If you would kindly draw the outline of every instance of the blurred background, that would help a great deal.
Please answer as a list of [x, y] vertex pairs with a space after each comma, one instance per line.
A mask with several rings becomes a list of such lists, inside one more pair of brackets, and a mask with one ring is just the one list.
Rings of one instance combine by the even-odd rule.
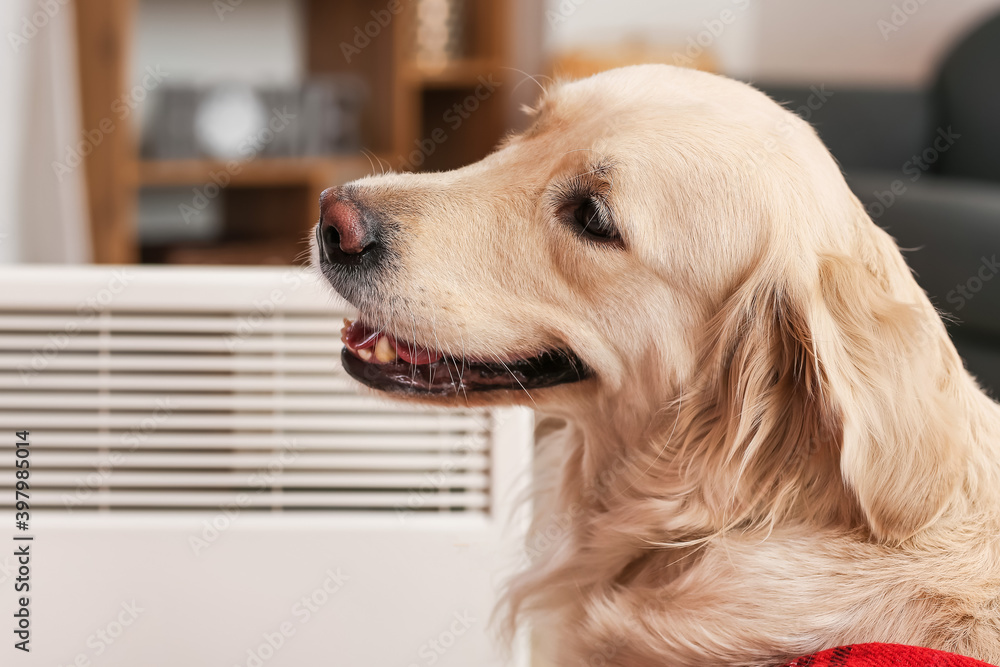
[[753, 82], [815, 123], [876, 219], [909, 247], [932, 247], [910, 259], [940, 306], [970, 325], [966, 354], [981, 360], [985, 383], [1000, 387], [1000, 370], [984, 361], [982, 309], [998, 303], [979, 274], [982, 257], [966, 258], [956, 246], [971, 239], [985, 250], [995, 247], [993, 195], [997, 178], [998, 49], [997, 0], [893, 0], [829, 2], [781, 0], [709, 0], [700, 2], [621, 0], [8, 0], [0, 10], [0, 24], [8, 44], [0, 60], [0, 79], [10, 93], [0, 118], [0, 261], [7, 263], [287, 264], [302, 261], [306, 231], [316, 218], [316, 200], [321, 190], [377, 169], [432, 170], [456, 167], [481, 158], [508, 131], [524, 125], [520, 107], [536, 98], [545, 75], [578, 76], [634, 62], [664, 62], [714, 71]]
[[[969, 368], [996, 397], [1000, 385], [1000, 0], [220, 0], [5, 0], [0, 6], [0, 83], [9, 95], [0, 105], [0, 429], [32, 432], [32, 530], [38, 530], [37, 664], [440, 665], [527, 665], [527, 651], [505, 660], [489, 639], [488, 622], [507, 548], [518, 541], [515, 494], [530, 468], [532, 416], [525, 411], [427, 410], [362, 397], [340, 368], [339, 319], [351, 313], [302, 265], [321, 190], [375, 172], [451, 169], [481, 159], [507, 133], [526, 125], [521, 106], [534, 102], [549, 77], [576, 77], [623, 65], [656, 62], [703, 69], [749, 81], [815, 125], [873, 219], [898, 239], [921, 284], [950, 321], [950, 331]], [[14, 456], [0, 460], [0, 509], [13, 512]], [[0, 557], [0, 585], [16, 573], [12, 556]]]
[[[375, 169], [449, 169], [484, 156], [504, 133], [523, 124], [519, 108], [540, 92], [530, 75], [577, 75], [636, 62], [667, 62], [721, 72], [775, 90], [782, 101], [807, 102], [815, 86], [813, 120], [822, 126], [828, 96], [832, 107], [862, 88], [877, 95], [851, 102], [832, 139], [842, 161], [896, 164], [891, 149], [919, 149], [934, 131], [913, 125], [934, 121], [922, 96], [942, 81], [946, 57], [1000, 8], [996, 0], [894, 0], [830, 2], [779, 0], [710, 0], [699, 2], [624, 0], [107, 0], [7, 0], [0, 12], [6, 42], [0, 75], [10, 95], [0, 111], [2, 137], [0, 255], [5, 262], [288, 263], [295, 261], [321, 189]], [[864, 126], [866, 112], [877, 128], [910, 133], [914, 146], [893, 145], [880, 131]], [[982, 81], [981, 95], [992, 95], [996, 78]], [[995, 71], [996, 62], [980, 62], [983, 72]]]

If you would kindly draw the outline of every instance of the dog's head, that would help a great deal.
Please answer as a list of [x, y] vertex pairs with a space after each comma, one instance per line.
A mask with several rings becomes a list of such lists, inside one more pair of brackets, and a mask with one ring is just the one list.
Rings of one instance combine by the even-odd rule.
[[628, 419], [642, 421], [667, 404], [680, 405], [675, 421], [699, 444], [726, 452], [719, 460], [738, 461], [757, 456], [778, 467], [790, 448], [823, 441], [838, 449], [843, 473], [877, 533], [900, 540], [935, 518], [959, 480], [959, 410], [950, 390], [964, 373], [930, 304], [911, 277], [893, 242], [869, 220], [810, 126], [749, 86], [724, 78], [666, 66], [643, 66], [613, 71], [551, 89], [534, 111], [534, 124], [479, 163], [451, 172], [373, 176], [324, 193], [313, 258], [333, 286], [361, 311], [359, 320], [345, 329], [344, 365], [355, 378], [376, 389], [426, 400], [577, 405], [584, 411], [601, 402], [649, 407], [624, 410]]
[[[359, 379], [380, 389], [416, 395], [460, 395], [489, 389], [496, 400], [508, 402], [543, 385], [588, 379], [614, 389], [661, 371], [675, 381], [692, 368], [699, 328], [775, 233], [766, 209], [775, 196], [760, 191], [787, 120], [762, 94], [738, 83], [685, 70], [651, 66], [616, 71], [551, 90], [534, 111], [534, 125], [481, 162], [453, 172], [371, 177], [325, 192], [316, 233], [316, 262], [335, 288], [361, 310], [355, 343], [367, 339], [367, 347], [353, 347], [346, 365]], [[379, 363], [370, 335], [382, 331], [399, 352], [394, 363]], [[411, 351], [427, 364], [408, 364]]]

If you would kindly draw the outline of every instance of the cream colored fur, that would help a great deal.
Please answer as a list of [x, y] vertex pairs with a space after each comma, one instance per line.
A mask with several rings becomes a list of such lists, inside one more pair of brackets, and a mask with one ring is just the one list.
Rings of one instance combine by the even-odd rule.
[[[568, 345], [595, 371], [593, 380], [544, 390], [468, 396], [473, 403], [525, 403], [550, 416], [540, 422], [537, 517], [528, 545], [532, 565], [511, 583], [507, 599], [511, 624], [530, 621], [554, 664], [636, 667], [775, 664], [799, 655], [846, 643], [881, 641], [931, 646], [1000, 664], [1000, 411], [964, 369], [937, 314], [912, 277], [893, 240], [869, 219], [810, 126], [747, 85], [707, 74], [660, 65], [617, 70], [548, 90], [532, 127], [477, 164], [449, 173], [377, 176], [353, 184], [358, 197], [398, 223], [396, 272], [359, 306], [364, 316], [401, 336], [458, 355], [505, 358]], [[559, 187], [575, 178], [604, 188], [624, 240], [624, 248], [599, 247], [578, 238], [555, 218]]]

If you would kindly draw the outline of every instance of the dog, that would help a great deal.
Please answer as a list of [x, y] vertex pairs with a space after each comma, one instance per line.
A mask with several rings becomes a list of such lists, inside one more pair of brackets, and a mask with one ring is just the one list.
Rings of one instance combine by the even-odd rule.
[[964, 368], [936, 309], [916, 283], [894, 241], [869, 218], [811, 126], [750, 86], [724, 77], [663, 65], [642, 65], [551, 86], [533, 109], [530, 129], [508, 138], [482, 161], [450, 172], [376, 175], [324, 192], [312, 259], [331, 285], [360, 311], [344, 329], [343, 366], [360, 383], [402, 399], [445, 405], [529, 405], [538, 412], [535, 518], [527, 543], [531, 565], [511, 582], [503, 602], [508, 630], [528, 621], [550, 664], [643, 666], [772, 665], [836, 645], [888, 641], [937, 648], [1000, 664], [1000, 410]]

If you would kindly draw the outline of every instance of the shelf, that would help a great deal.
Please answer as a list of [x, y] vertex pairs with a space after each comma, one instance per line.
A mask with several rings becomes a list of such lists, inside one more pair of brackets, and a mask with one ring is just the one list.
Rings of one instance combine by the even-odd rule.
[[[469, 56], [434, 68], [411, 56], [410, 39], [417, 8], [406, 2], [391, 26], [347, 58], [340, 45], [358, 41], [358, 26], [366, 26], [385, 5], [385, 0], [338, 1], [302, 0], [304, 77], [354, 76], [368, 84], [368, 100], [358, 128], [362, 145], [378, 152], [370, 159], [363, 154], [310, 158], [260, 158], [248, 163], [206, 159], [152, 161], [141, 158], [135, 129], [113, 133], [86, 158], [88, 203], [95, 260], [102, 262], [126, 263], [140, 260], [160, 262], [258, 263], [276, 258], [290, 262], [298, 252], [298, 242], [316, 222], [319, 196], [326, 189], [380, 171], [385, 164], [396, 167], [441, 124], [441, 117], [480, 85], [480, 77], [506, 81], [509, 75], [511, 32], [509, 0], [478, 0], [466, 3], [462, 28]], [[76, 37], [81, 75], [83, 126], [97, 128], [127, 87], [135, 29], [134, 13], [141, 0], [89, 0], [77, 3]], [[140, 246], [136, 216], [140, 188], [195, 188], [202, 197], [218, 198], [224, 230], [217, 245], [161, 247]], [[482, 159], [503, 135], [506, 128], [505, 101], [511, 92], [506, 84], [481, 101], [483, 108], [449, 133], [450, 141], [412, 167], [433, 170], [452, 168]]]
[[208, 264], [229, 265], [294, 264], [308, 248], [308, 232], [318, 217], [318, 201], [323, 189], [363, 177], [379, 167], [362, 154], [328, 158], [264, 158], [242, 162], [199, 159], [138, 162], [136, 166], [137, 179], [139, 187], [194, 187], [214, 197], [209, 191], [214, 183], [225, 193], [225, 229], [220, 239], [210, 243], [179, 243], [143, 246], [142, 255], [145, 262], [176, 264]]
[[308, 263], [308, 234], [302, 234], [300, 238], [282, 238], [253, 242], [232, 241], [213, 244], [198, 245], [194, 244], [177, 244], [160, 247], [154, 251], [158, 256], [158, 263], [190, 265], [248, 265], [252, 266], [269, 265], [300, 265]]
[[325, 182], [332, 184], [360, 177], [372, 172], [372, 164], [363, 154], [330, 158], [263, 158], [245, 162], [197, 159], [156, 161], [140, 161], [137, 170], [139, 186], [178, 186], [217, 183], [227, 183], [237, 187], [264, 186], [314, 185]]
[[476, 58], [450, 62], [439, 67], [434, 67], [426, 65], [410, 64], [404, 67], [402, 74], [404, 80], [410, 85], [428, 88], [448, 88], [471, 87], [478, 85], [480, 77], [485, 77], [492, 75], [496, 78], [503, 74], [503, 61], [493, 58]]

